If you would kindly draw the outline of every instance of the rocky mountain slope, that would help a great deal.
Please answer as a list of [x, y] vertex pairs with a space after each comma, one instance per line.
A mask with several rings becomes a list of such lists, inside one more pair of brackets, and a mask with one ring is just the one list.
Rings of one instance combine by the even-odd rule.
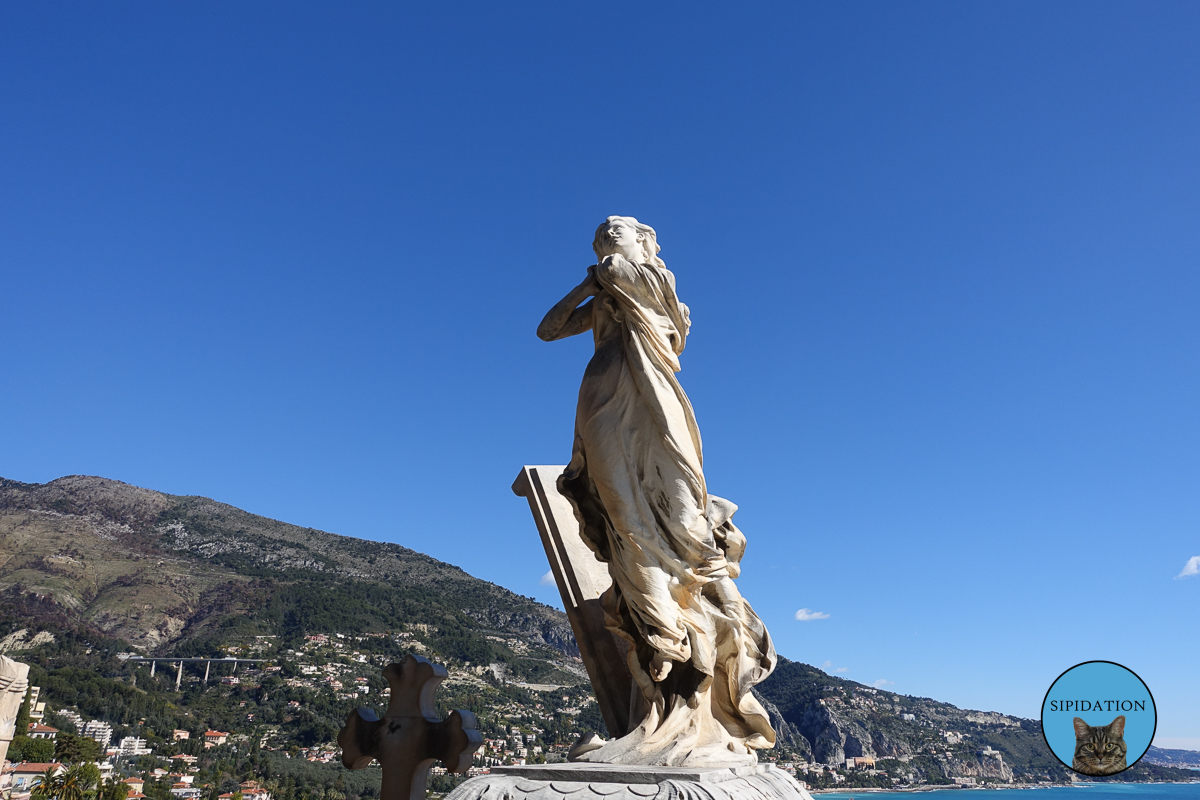
[[938, 783], [958, 777], [972, 777], [1000, 782], [1068, 779], [1066, 772], [1046, 748], [1038, 722], [995, 713], [965, 710], [933, 700], [896, 694], [832, 676], [810, 666], [783, 660], [773, 676], [758, 689], [778, 715], [776, 726], [782, 742], [807, 761], [836, 766], [852, 758], [872, 758], [893, 776], [909, 776], [913, 782]]
[[[459, 671], [470, 664], [478, 703], [486, 686], [562, 686], [587, 694], [586, 682], [566, 617], [560, 612], [404, 547], [346, 537], [267, 519], [203, 497], [173, 496], [103, 478], [71, 476], [40, 485], [0, 479], [0, 650], [40, 657], [47, 680], [62, 672], [64, 687], [86, 675], [107, 674], [112, 681], [128, 681], [133, 673], [116, 664], [117, 640], [148, 655], [224, 655], [238, 648], [261, 647], [261, 637], [270, 637], [282, 667], [310, 633], [383, 636], [437, 657]], [[1049, 754], [1037, 721], [962, 709], [932, 700], [895, 694], [831, 676], [810, 666], [782, 659], [775, 673], [756, 690], [772, 715], [780, 743], [770, 757], [844, 768], [847, 758], [870, 758], [888, 775], [916, 783], [947, 783], [957, 777], [973, 777], [990, 782], [1068, 780], [1068, 772]], [[149, 689], [172, 714], [188, 714], [189, 695], [174, 696], [170, 680]], [[1157, 777], [1181, 777], [1186, 755], [1169, 752], [1160, 757]], [[333, 731], [346, 710], [330, 706], [311, 731]], [[151, 702], [130, 694], [127, 716], [136, 717], [138, 704]], [[194, 702], [214, 702], [193, 685]], [[1126, 777], [1149, 776], [1141, 765]], [[580, 715], [572, 725], [597, 724]]]
[[1167, 749], [1151, 746], [1145, 756], [1145, 761], [1162, 766], [1174, 767], [1193, 770], [1200, 770], [1200, 752], [1191, 750]]
[[357, 631], [398, 629], [411, 622], [433, 626], [443, 638], [439, 652], [479, 663], [519, 655], [504, 643], [535, 646], [543, 660], [578, 655], [565, 615], [551, 608], [474, 577], [455, 567], [398, 545], [361, 540], [274, 521], [204, 497], [173, 496], [98, 477], [70, 476], [40, 485], [0, 479], [0, 591], [18, 588], [48, 597], [74, 621], [127, 642], [148, 654], [174, 654], [208, 645], [211, 640], [259, 634], [299, 636], [307, 629]]

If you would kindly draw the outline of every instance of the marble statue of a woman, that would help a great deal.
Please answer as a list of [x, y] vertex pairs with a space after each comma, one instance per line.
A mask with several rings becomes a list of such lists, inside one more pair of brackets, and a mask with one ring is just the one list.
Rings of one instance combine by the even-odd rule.
[[593, 245], [598, 260], [582, 282], [548, 312], [537, 331], [546, 342], [592, 330], [596, 348], [580, 385], [572, 460], [559, 480], [559, 490], [572, 501], [584, 540], [608, 567], [613, 583], [601, 598], [607, 628], [624, 642], [634, 685], [628, 733], [580, 756], [580, 761], [674, 766], [738, 766], [756, 763], [756, 749], [773, 747], [776, 738], [765, 711], [750, 691], [773, 671], [777, 658], [765, 626], [734, 586], [746, 540], [731, 520], [736, 505], [708, 493], [703, 472], [701, 438], [691, 405], [676, 376], [690, 325], [688, 307], [677, 299], [675, 278], [659, 257], [655, 231], [631, 217], [611, 216], [597, 230]]

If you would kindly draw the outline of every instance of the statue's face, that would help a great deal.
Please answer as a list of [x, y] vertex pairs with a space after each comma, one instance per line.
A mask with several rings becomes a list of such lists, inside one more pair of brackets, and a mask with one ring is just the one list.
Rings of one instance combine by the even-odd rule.
[[645, 255], [639, 235], [636, 229], [621, 220], [614, 220], [607, 225], [605, 232], [600, 241], [602, 255], [611, 255], [620, 254], [630, 261], [639, 262], [643, 261]]

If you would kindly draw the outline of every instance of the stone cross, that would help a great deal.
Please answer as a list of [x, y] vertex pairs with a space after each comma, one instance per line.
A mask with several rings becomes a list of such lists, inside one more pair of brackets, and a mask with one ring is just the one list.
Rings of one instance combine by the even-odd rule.
[[437, 687], [449, 674], [445, 668], [422, 657], [409, 654], [402, 662], [388, 665], [382, 672], [390, 687], [390, 697], [387, 711], [381, 720], [372, 709], [361, 708], [350, 713], [337, 739], [343, 751], [342, 764], [349, 769], [364, 769], [373, 759], [379, 761], [383, 771], [380, 800], [424, 800], [428, 773], [435, 760], [441, 760], [449, 772], [463, 773], [471, 766], [473, 752], [482, 745], [482, 736], [476, 729], [476, 717], [471, 711], [454, 710], [446, 720], [440, 720], [434, 707], [434, 694]]

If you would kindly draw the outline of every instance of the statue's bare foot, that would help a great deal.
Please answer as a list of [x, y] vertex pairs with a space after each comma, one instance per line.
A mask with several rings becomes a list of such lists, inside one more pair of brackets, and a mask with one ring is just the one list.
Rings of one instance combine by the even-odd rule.
[[661, 653], [656, 653], [653, 657], [650, 666], [650, 676], [655, 683], [663, 681], [671, 671], [673, 662]]
[[708, 690], [711, 685], [713, 680], [712, 676], [706, 675], [693, 693], [687, 698], [686, 702], [689, 708], [693, 710], [697, 709], [700, 705], [701, 695]]

